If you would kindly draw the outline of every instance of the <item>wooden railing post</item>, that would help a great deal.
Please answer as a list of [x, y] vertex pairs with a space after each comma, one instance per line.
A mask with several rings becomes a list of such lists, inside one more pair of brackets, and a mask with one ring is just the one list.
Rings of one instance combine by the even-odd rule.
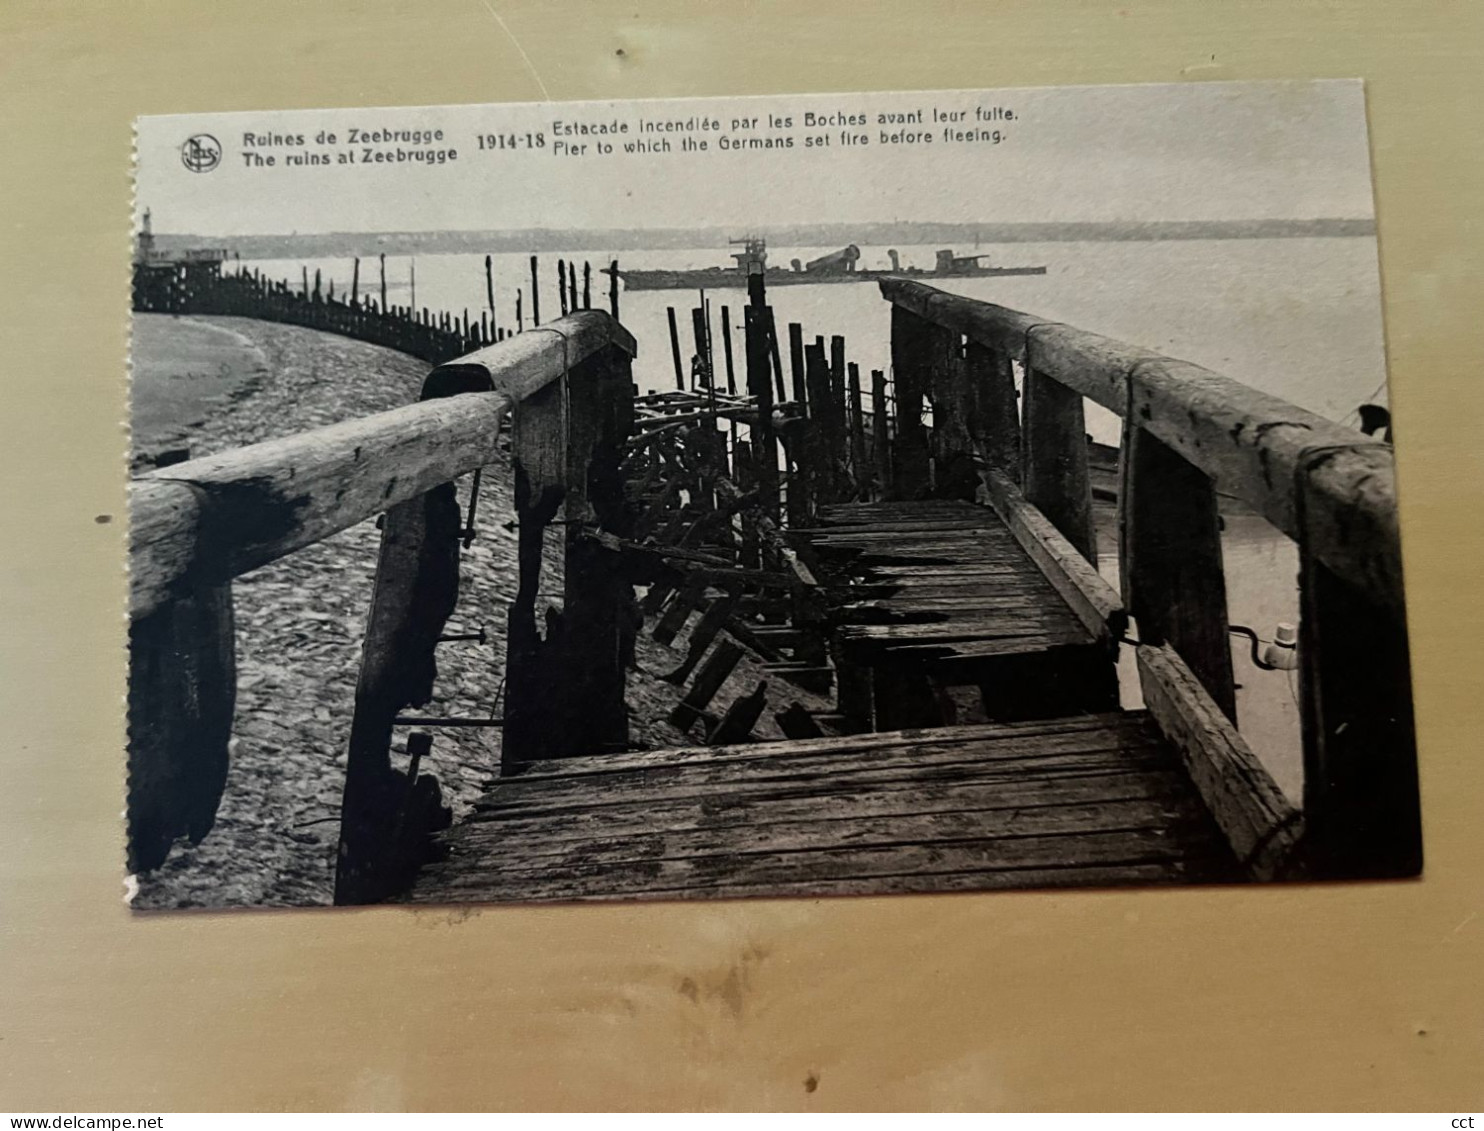
[[518, 589], [508, 611], [504, 727], [502, 733], [502, 774], [520, 773], [526, 765], [552, 751], [551, 658], [560, 648], [561, 618], [549, 607], [537, 623], [546, 526], [556, 517], [565, 492], [567, 463], [562, 382], [554, 383], [525, 398], [517, 405], [513, 420], [511, 445], [517, 530]]
[[196, 587], [160, 604], [151, 614], [134, 619], [129, 630], [130, 664], [128, 706], [128, 866], [132, 872], [151, 870], [163, 863], [176, 837], [184, 836], [197, 843], [211, 830], [225, 785], [236, 689], [234, 623], [230, 584]]
[[895, 303], [892, 307], [891, 348], [893, 377], [895, 389], [897, 430], [893, 447], [894, 471], [891, 498], [909, 500], [926, 497], [930, 489], [929, 456], [926, 433], [922, 420], [923, 401], [927, 386], [926, 357], [929, 347], [928, 322]]
[[415, 780], [392, 767], [390, 753], [394, 718], [407, 706], [421, 706], [431, 699], [436, 673], [435, 651], [438, 638], [455, 604], [458, 586], [458, 542], [462, 518], [451, 482], [389, 509], [385, 516], [348, 747], [335, 887], [336, 904], [376, 903], [399, 890], [421, 862], [421, 848], [428, 833], [448, 825], [450, 814], [442, 805], [436, 779], [426, 776]]
[[611, 346], [573, 368], [568, 378], [567, 470], [564, 510], [566, 541], [562, 635], [568, 651], [550, 691], [565, 731], [557, 753], [591, 754], [627, 748], [626, 669], [636, 629], [632, 588], [619, 566], [619, 555], [589, 536], [591, 527], [624, 537], [629, 534], [620, 464], [633, 421], [631, 365], [627, 353]]
[[1025, 348], [1023, 444], [1021, 475], [1025, 497], [1045, 515], [1089, 562], [1097, 563], [1096, 537], [1093, 523], [1083, 396], [1035, 369], [1033, 342], [1028, 334]]
[[[425, 858], [427, 836], [452, 820], [435, 777], [394, 769], [390, 757], [394, 720], [407, 706], [419, 707], [431, 700], [437, 673], [436, 650], [440, 635], [455, 606], [459, 588], [459, 544], [464, 528], [454, 482], [446, 482], [385, 511], [348, 746], [335, 886], [336, 904], [375, 903], [399, 891]], [[478, 370], [434, 371], [425, 382], [421, 400], [438, 400], [464, 393], [491, 391], [490, 376]]]
[[933, 325], [927, 331], [929, 385], [933, 408], [933, 492], [936, 497], [973, 500], [978, 487], [978, 477], [974, 462], [974, 444], [971, 432], [972, 402], [968, 379], [968, 371], [963, 359], [962, 336], [956, 331]]
[[[1300, 678], [1303, 721], [1306, 864], [1313, 878], [1372, 878], [1416, 875], [1422, 868], [1420, 807], [1407, 630], [1399, 592], [1388, 608], [1367, 597], [1324, 564], [1325, 556], [1351, 557], [1376, 538], [1364, 523], [1331, 527], [1317, 522], [1312, 469], [1327, 461], [1353, 455], [1343, 450], [1326, 452], [1301, 467], [1298, 480], [1300, 522], [1305, 531], [1300, 543]], [[1349, 548], [1335, 545], [1336, 539], [1354, 542]]]
[[973, 406], [971, 429], [989, 466], [1003, 472], [1019, 485], [1021, 472], [1021, 432], [1017, 391], [1015, 387], [1012, 361], [1004, 351], [970, 340], [966, 346], [964, 362]]
[[1120, 571], [1124, 604], [1137, 622], [1140, 644], [1170, 644], [1185, 661], [1228, 719], [1236, 720], [1235, 692], [1216, 491], [1210, 479], [1157, 439], [1129, 421], [1124, 425], [1120, 495]]

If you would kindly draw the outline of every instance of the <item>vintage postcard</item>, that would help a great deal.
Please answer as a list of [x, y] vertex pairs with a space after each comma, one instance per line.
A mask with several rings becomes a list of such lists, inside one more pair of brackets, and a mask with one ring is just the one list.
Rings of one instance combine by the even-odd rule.
[[138, 121], [133, 267], [128, 866], [134, 908], [773, 897], [1414, 876], [1422, 866], [1417, 774], [1363, 87], [1325, 81], [226, 113]]

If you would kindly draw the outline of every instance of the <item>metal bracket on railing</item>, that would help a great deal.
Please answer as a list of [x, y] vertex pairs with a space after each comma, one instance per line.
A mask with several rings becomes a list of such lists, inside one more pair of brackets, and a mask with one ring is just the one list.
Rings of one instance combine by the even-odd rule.
[[461, 642], [476, 641], [482, 645], [488, 642], [485, 628], [481, 625], [476, 633], [466, 633], [443, 635], [438, 638], [438, 643], [451, 642]]
[[469, 549], [476, 535], [475, 520], [481, 482], [482, 468], [477, 468], [472, 472], [469, 500], [465, 524], [461, 532], [463, 549]]
[[398, 716], [393, 719], [393, 724], [399, 726], [411, 726], [467, 728], [503, 727], [504, 723], [503, 718], [480, 719], [460, 717], [406, 716]]

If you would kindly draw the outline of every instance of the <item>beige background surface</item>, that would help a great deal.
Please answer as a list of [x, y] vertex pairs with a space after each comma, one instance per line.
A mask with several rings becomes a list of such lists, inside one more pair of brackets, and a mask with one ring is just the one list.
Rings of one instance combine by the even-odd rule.
[[[0, 5], [0, 403], [5, 411], [0, 515], [0, 1110], [147, 1111], [259, 1108], [768, 1107], [1473, 1109], [1484, 1107], [1484, 689], [1479, 658], [1484, 496], [1484, 318], [1480, 318], [1484, 188], [1484, 6], [1474, 2], [1310, 2], [680, 3], [232, 3], [36, 4]], [[120, 902], [123, 476], [130, 118], [144, 112], [372, 104], [603, 97], [1357, 75], [1369, 80], [1429, 852], [1425, 881], [1393, 886], [965, 896], [412, 914], [400, 909], [131, 917]]]

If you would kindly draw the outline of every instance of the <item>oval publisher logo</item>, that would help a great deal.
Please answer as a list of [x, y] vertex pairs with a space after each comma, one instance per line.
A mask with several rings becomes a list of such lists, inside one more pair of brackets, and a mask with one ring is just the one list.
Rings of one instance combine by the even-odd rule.
[[209, 134], [202, 133], [190, 137], [181, 145], [181, 156], [183, 164], [192, 172], [201, 173], [210, 172], [220, 164], [222, 153], [221, 145], [215, 137]]

